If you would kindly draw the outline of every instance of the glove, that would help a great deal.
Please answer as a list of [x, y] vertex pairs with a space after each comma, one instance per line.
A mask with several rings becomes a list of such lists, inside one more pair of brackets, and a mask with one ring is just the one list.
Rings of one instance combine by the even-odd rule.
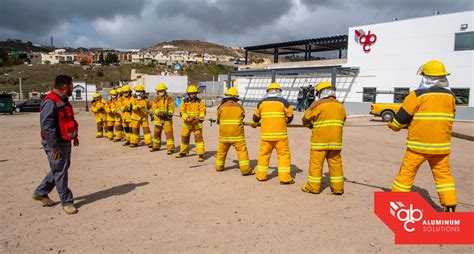
[[252, 128], [256, 128], [258, 125], [259, 124], [252, 121], [250, 124], [250, 125]]
[[391, 122], [388, 122], [387, 126], [394, 131], [400, 131], [401, 129], [401, 128], [396, 127], [393, 125], [393, 121], [389, 121]]

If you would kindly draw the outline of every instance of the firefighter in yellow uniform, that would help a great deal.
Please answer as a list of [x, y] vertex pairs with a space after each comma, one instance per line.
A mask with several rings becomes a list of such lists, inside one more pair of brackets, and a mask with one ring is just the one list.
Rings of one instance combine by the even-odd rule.
[[202, 125], [206, 112], [205, 105], [203, 101], [197, 97], [198, 93], [198, 88], [194, 85], [189, 85], [187, 89], [188, 97], [184, 99], [180, 106], [180, 114], [183, 120], [183, 124], [181, 138], [180, 152], [176, 156], [176, 158], [181, 158], [187, 156], [189, 153], [189, 149], [190, 137], [191, 133], [194, 133], [195, 142], [196, 146], [196, 152], [198, 156], [198, 161], [200, 162], [204, 161], [204, 155], [205, 151], [204, 146], [204, 141], [202, 133]]
[[410, 192], [414, 179], [419, 168], [424, 161], [428, 161], [432, 171], [440, 201], [446, 212], [454, 212], [457, 203], [455, 185], [453, 177], [451, 173], [449, 157], [450, 153], [451, 135], [455, 111], [455, 96], [449, 88], [449, 84], [446, 76], [450, 74], [446, 71], [444, 64], [436, 60], [431, 60], [420, 67], [419, 72], [422, 76], [422, 80], [418, 89], [410, 93], [404, 100], [401, 108], [395, 116], [394, 120], [388, 123], [388, 127], [396, 131], [408, 126], [408, 135], [406, 143], [407, 148], [404, 159], [397, 176], [392, 186], [392, 192]]
[[151, 109], [154, 115], [154, 130], [153, 145], [150, 149], [151, 153], [153, 151], [159, 150], [161, 146], [161, 135], [163, 131], [165, 132], [167, 148], [167, 155], [173, 154], [175, 149], [173, 129], [172, 122], [175, 106], [174, 101], [167, 93], [167, 88], [165, 84], [161, 83], [156, 86], [157, 97], [153, 103]]
[[133, 102], [132, 107], [131, 122], [130, 126], [131, 128], [130, 143], [130, 147], [137, 147], [140, 139], [140, 127], [142, 128], [144, 137], [144, 142], [150, 149], [152, 145], [151, 142], [151, 135], [149, 127], [148, 117], [149, 113], [149, 109], [151, 108], [151, 104], [145, 94], [145, 88], [141, 85], [137, 85], [135, 88], [135, 93], [136, 97]]
[[251, 123], [251, 127], [256, 128], [261, 120], [261, 134], [260, 149], [258, 157], [258, 164], [256, 170], [256, 176], [258, 181], [266, 181], [271, 153], [275, 149], [277, 153], [278, 161], [278, 174], [280, 182], [284, 184], [292, 184], [295, 182], [290, 173], [291, 162], [287, 128], [287, 124], [291, 122], [293, 118], [293, 114], [291, 105], [281, 95], [282, 90], [279, 84], [275, 83], [271, 83], [267, 88], [267, 93], [265, 98], [259, 102], [255, 110]]
[[219, 130], [219, 142], [216, 156], [215, 167], [216, 171], [221, 171], [224, 169], [225, 161], [229, 148], [232, 146], [236, 149], [240, 169], [242, 175], [251, 175], [255, 174], [253, 169], [250, 168], [248, 153], [245, 140], [244, 126], [243, 121], [245, 117], [245, 112], [241, 104], [238, 103], [239, 97], [237, 89], [233, 88], [229, 88], [226, 93], [224, 98], [218, 108], [216, 122], [220, 125]]
[[122, 140], [123, 136], [123, 132], [122, 119], [121, 114], [122, 116], [121, 109], [121, 91], [122, 89], [120, 87], [116, 89], [117, 96], [113, 104], [113, 110], [115, 118], [115, 124], [114, 129], [115, 127], [115, 133], [114, 142], [118, 142]]
[[99, 93], [94, 93], [92, 97], [93, 97], [93, 101], [91, 103], [91, 110], [95, 115], [96, 125], [97, 129], [96, 138], [101, 138], [104, 136], [104, 132], [106, 127], [106, 111], [107, 101], [103, 99]]
[[303, 125], [312, 128], [312, 133], [310, 151], [310, 158], [309, 173], [306, 185], [302, 187], [302, 191], [309, 193], [319, 194], [320, 192], [324, 161], [327, 160], [329, 168], [331, 193], [337, 195], [342, 195], [344, 191], [344, 179], [341, 154], [342, 144], [342, 138], [343, 126], [346, 119], [346, 115], [344, 107], [336, 98], [335, 94], [335, 90], [331, 83], [325, 81], [320, 83], [316, 87], [316, 94], [320, 100], [313, 102], [304, 114], [302, 121]]
[[122, 94], [121, 100], [120, 102], [121, 108], [120, 108], [122, 120], [123, 127], [125, 135], [125, 141], [124, 146], [129, 146], [130, 144], [131, 128], [131, 122], [132, 106], [134, 102], [134, 98], [131, 94], [131, 90], [129, 86], [128, 85], [124, 85], [121, 90]]
[[106, 112], [107, 136], [108, 140], [112, 141], [114, 140], [114, 136], [115, 116], [115, 108], [114, 104], [117, 99], [117, 92], [115, 89], [111, 89], [109, 93], [110, 99], [107, 103], [106, 108]]

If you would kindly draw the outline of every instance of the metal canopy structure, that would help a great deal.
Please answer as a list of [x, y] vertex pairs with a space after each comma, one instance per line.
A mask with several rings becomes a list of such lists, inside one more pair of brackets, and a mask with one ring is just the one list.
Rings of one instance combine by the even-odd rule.
[[[331, 82], [333, 86], [335, 86], [337, 73], [345, 75], [357, 74], [359, 71], [359, 67], [343, 67], [339, 65], [335, 66], [308, 67], [290, 68], [267, 69], [259, 70], [244, 70], [232, 72], [228, 73], [228, 77], [227, 80], [230, 81], [232, 80], [232, 76], [271, 76], [271, 82], [275, 82], [277, 75], [296, 75], [310, 73], [331, 73]], [[231, 88], [231, 82], [227, 82], [227, 88]]]
[[228, 73], [227, 82], [226, 84], [228, 88], [234, 85], [234, 81], [238, 79], [237, 87], [242, 96], [243, 105], [252, 106], [259, 101], [265, 93], [267, 87], [270, 82], [278, 82], [282, 88], [284, 97], [292, 104], [296, 104], [296, 97], [300, 86], [313, 85], [324, 80], [330, 80], [333, 86], [338, 88], [339, 91], [343, 93], [341, 97], [343, 101], [347, 97], [349, 92], [359, 71], [359, 67], [343, 67], [339, 65], [333, 66], [306, 67], [290, 68], [265, 69], [255, 70], [243, 70]]
[[249, 63], [248, 62], [248, 51], [252, 52], [266, 54], [274, 54], [274, 63], [278, 63], [278, 59], [279, 55], [296, 54], [305, 53], [305, 60], [310, 60], [312, 51], [313, 52], [331, 51], [338, 50], [339, 52], [339, 58], [341, 58], [343, 49], [347, 49], [348, 45], [348, 35], [338, 35], [336, 36], [325, 37], [309, 39], [268, 44], [254, 46], [244, 47], [245, 51], [245, 64]]

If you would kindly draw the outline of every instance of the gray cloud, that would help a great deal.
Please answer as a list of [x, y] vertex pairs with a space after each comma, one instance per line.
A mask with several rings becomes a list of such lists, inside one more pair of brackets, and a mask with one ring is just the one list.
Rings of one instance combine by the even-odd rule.
[[34, 42], [47, 40], [49, 33], [59, 37], [60, 43], [68, 43], [76, 47], [82, 44], [123, 48], [142, 48], [165, 40], [180, 39], [197, 39], [235, 46], [242, 46], [347, 33], [347, 27], [389, 21], [396, 17], [400, 19], [428, 16], [438, 10], [442, 14], [472, 10], [474, 3], [470, 0], [447, 1], [443, 0], [396, 1], [370, 0], [352, 0], [342, 1], [320, 0], [201, 0], [188, 1], [184, 0], [70, 0], [66, 1], [44, 0], [2, 0], [0, 4], [0, 39], [5, 39], [7, 36], [30, 40]]
[[83, 0], [2, 0], [0, 3], [0, 27], [10, 30], [16, 31], [20, 31], [24, 33], [39, 34], [49, 31], [65, 22], [70, 22], [75, 19], [79, 19], [85, 22], [99, 18], [112, 18], [118, 15], [133, 15], [140, 12], [144, 7], [145, 1], [143, 0]]

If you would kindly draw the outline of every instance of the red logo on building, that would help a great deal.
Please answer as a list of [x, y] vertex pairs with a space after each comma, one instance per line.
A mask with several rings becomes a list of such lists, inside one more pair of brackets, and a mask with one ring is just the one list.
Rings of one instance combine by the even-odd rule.
[[375, 213], [395, 234], [395, 244], [474, 244], [474, 212], [460, 212], [450, 213], [438, 212], [432, 208], [419, 193], [415, 192], [401, 193], [403, 192], [374, 192], [374, 207]]
[[364, 52], [368, 53], [369, 52], [371, 51], [371, 47], [377, 40], [377, 36], [370, 31], [370, 29], [367, 33], [362, 29], [358, 29], [360, 30], [355, 30], [355, 40], [357, 43], [362, 45]]

